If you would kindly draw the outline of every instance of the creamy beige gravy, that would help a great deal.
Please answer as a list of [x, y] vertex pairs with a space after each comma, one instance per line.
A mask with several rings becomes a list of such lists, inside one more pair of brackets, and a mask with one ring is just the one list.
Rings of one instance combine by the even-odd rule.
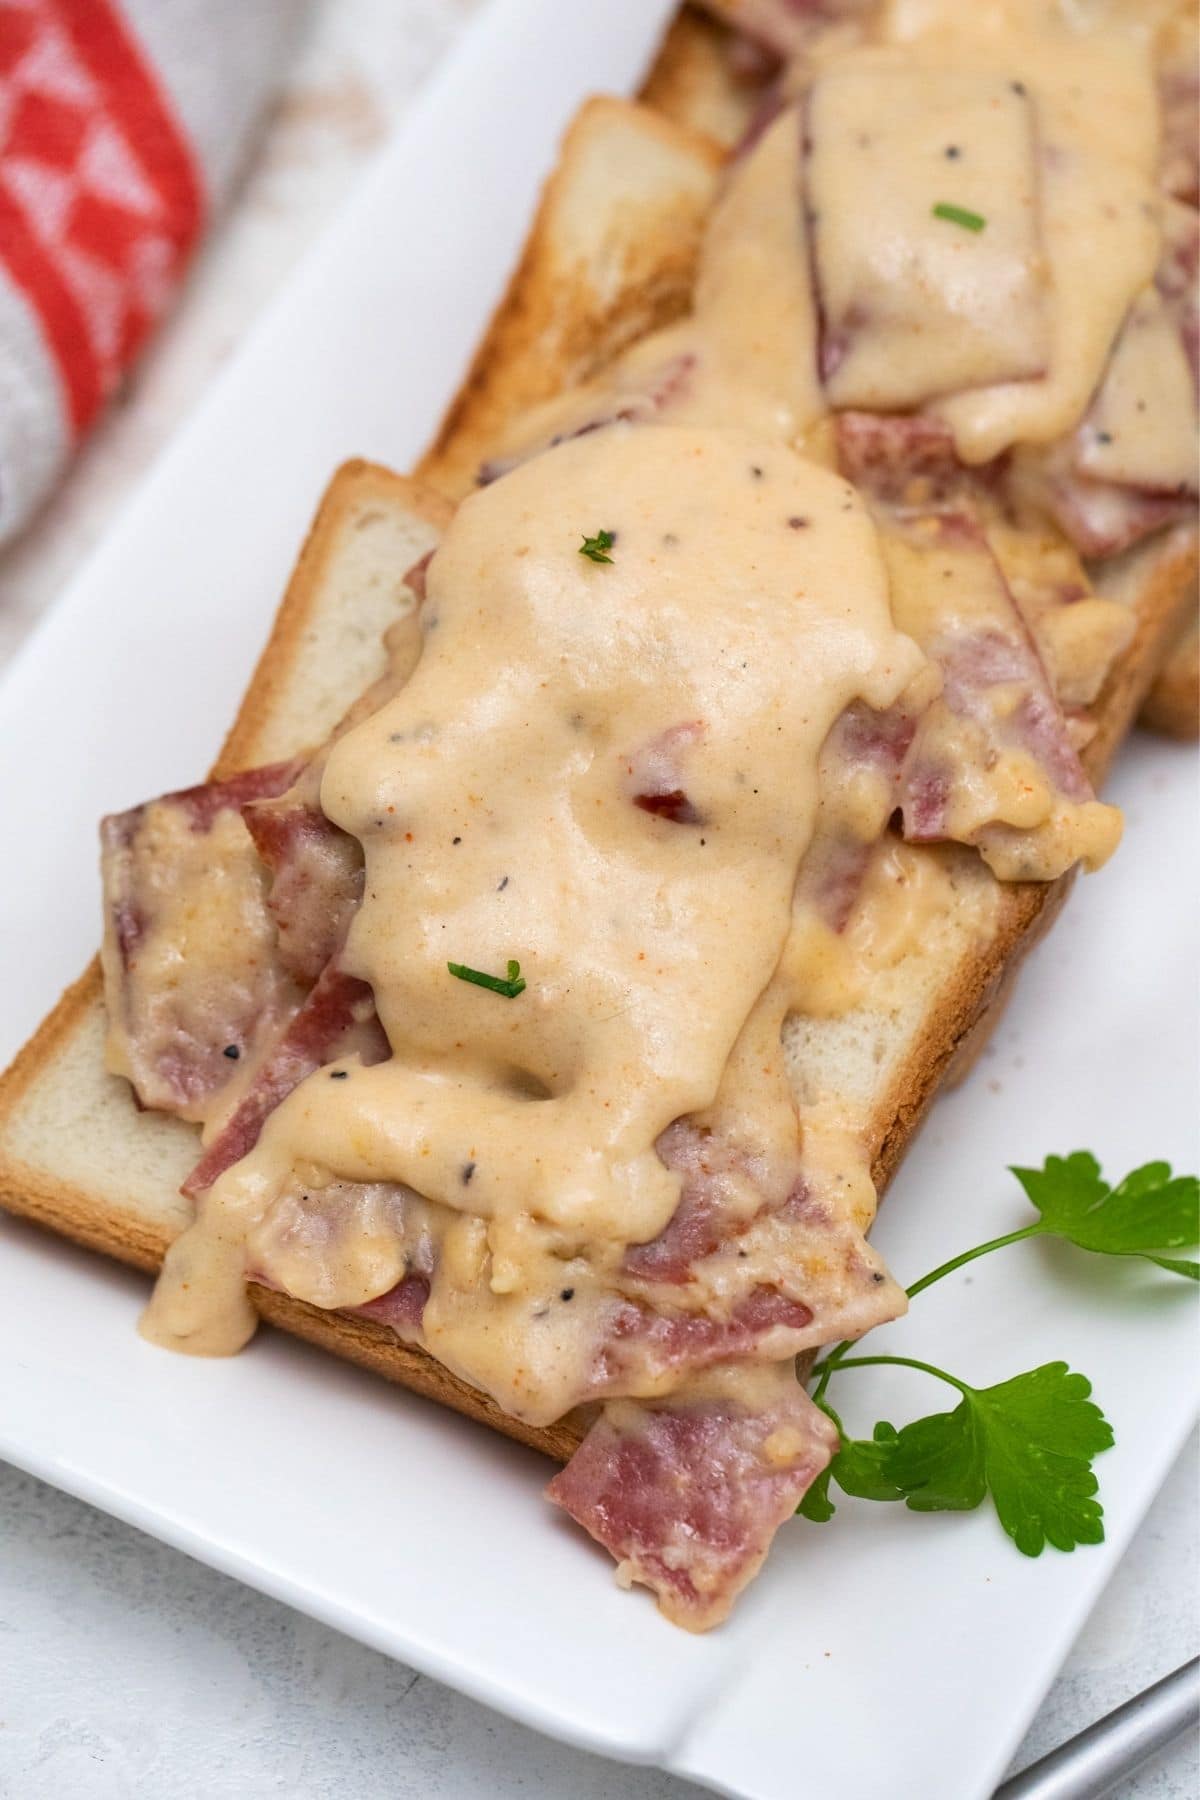
[[1195, 488], [1197, 463], [1195, 385], [1179, 332], [1155, 288], [1141, 294], [1130, 310], [1096, 399], [1081, 427], [1078, 466], [1090, 477], [1167, 493]]
[[[257, 1151], [221, 1179], [170, 1258], [144, 1327], [157, 1340], [212, 1354], [236, 1348], [254, 1327], [244, 1288], [248, 1238], [256, 1270], [316, 1304], [352, 1306], [380, 1292], [406, 1269], [393, 1202], [372, 1187], [332, 1251], [312, 1223], [334, 1178], [401, 1185], [438, 1265], [422, 1335], [439, 1359], [528, 1419], [551, 1420], [575, 1397], [597, 1306], [628, 1242], [650, 1238], [671, 1215], [679, 1186], [652, 1151], [662, 1125], [688, 1111], [777, 1150], [795, 1143], [796, 1116], [778, 1050], [788, 1010], [836, 1013], [859, 1004], [875, 973], [899, 961], [943, 902], [928, 853], [900, 846], [875, 862], [848, 931], [837, 935], [787, 898], [813, 824], [818, 748], [835, 716], [858, 693], [883, 706], [921, 663], [890, 625], [877, 548], [861, 509], [837, 480], [796, 462], [786, 442], [829, 460], [798, 114], [788, 113], [731, 172], [706, 234], [692, 318], [636, 347], [605, 379], [524, 419], [501, 449], [520, 456], [613, 402], [649, 419], [664, 369], [686, 371], [657, 431], [611, 429], [537, 458], [465, 504], [431, 568], [425, 649], [411, 685], [336, 745], [322, 789], [326, 810], [365, 843], [368, 893], [348, 947], [351, 967], [372, 981], [396, 1055], [390, 1064], [314, 1075], [270, 1118]], [[967, 461], [1074, 430], [1089, 403], [1128, 303], [1150, 281], [1159, 243], [1151, 176], [1157, 142], [1145, 15], [1116, 5], [1092, 10], [1079, 30], [1052, 4], [896, 0], [868, 28], [837, 35], [800, 87], [827, 73], [857, 78], [860, 120], [876, 105], [886, 139], [890, 75], [904, 76], [910, 113], [934, 92], [971, 160], [945, 159], [943, 199], [987, 214], [990, 233], [964, 234], [928, 214], [930, 171], [896, 171], [913, 260], [897, 272], [886, 344], [863, 342], [874, 378], [931, 384], [929, 360], [954, 354], [950, 380], [967, 388], [937, 402]], [[826, 1099], [805, 1121], [805, 1163], [857, 1230], [869, 1224], [875, 1201], [857, 1132]], [[880, 279], [847, 171], [832, 171], [845, 231], [823, 246], [826, 275], [845, 289]], [[1094, 688], [1122, 632], [1083, 604], [1062, 659]], [[703, 823], [678, 824], [633, 805], [639, 780], [661, 782], [674, 770]], [[1029, 770], [1003, 769], [1009, 813], [1034, 831], [1061, 832]], [[515, 956], [529, 985], [512, 1001], [448, 977], [449, 959], [500, 973]], [[611, 566], [579, 558], [578, 539], [616, 528]], [[1098, 807], [1079, 846], [1098, 861], [1113, 829]], [[567, 1280], [580, 1292], [569, 1319], [541, 1302]], [[1026, 90], [1013, 107], [995, 88], [997, 70]], [[694, 1302], [720, 1306], [720, 1266]], [[918, 312], [933, 304], [945, 330], [923, 332]], [[998, 380], [1018, 365], [1046, 370], [1035, 379]], [[857, 203], [869, 220], [880, 197], [867, 191]]]
[[[1040, 445], [1069, 436], [1088, 410], [1129, 307], [1152, 282], [1162, 241], [1162, 201], [1155, 182], [1160, 133], [1154, 55], [1177, 7], [1121, 4], [1063, 5], [1044, 0], [891, 0], [847, 34], [832, 32], [791, 75], [790, 89], [802, 99], [808, 153], [800, 157], [800, 115], [784, 114], [732, 168], [705, 235], [691, 319], [642, 342], [602, 379], [521, 419], [503, 448], [516, 455], [600, 413], [611, 394], [647, 397], [666, 361], [690, 353], [695, 363], [663, 410], [663, 417], [771, 430], [827, 460], [820, 424], [831, 406], [923, 406], [949, 423], [963, 461], [981, 463], [1018, 444]], [[1122, 422], [1122, 455], [1131, 470], [1178, 464], [1179, 430], [1195, 432], [1189, 385], [1172, 396], [1167, 452], [1150, 408]], [[823, 386], [818, 371], [818, 317], [813, 270], [840, 347]], [[977, 233], [934, 214], [935, 205], [958, 207], [986, 221]], [[1170, 350], [1164, 382], [1174, 382], [1179, 352]], [[1129, 355], [1153, 346], [1135, 337]]]
[[[398, 1182], [470, 1219], [480, 1282], [512, 1308], [445, 1307], [436, 1276], [423, 1332], [433, 1352], [516, 1411], [546, 1419], [561, 1413], [580, 1374], [568, 1356], [559, 1380], [540, 1329], [536, 1393], [519, 1343], [537, 1266], [574, 1253], [597, 1265], [664, 1228], [680, 1188], [653, 1148], [665, 1126], [714, 1102], [755, 998], [769, 987], [787, 937], [794, 879], [813, 827], [818, 753], [832, 723], [853, 698], [886, 708], [923, 665], [919, 651], [893, 629], [875, 530], [851, 487], [780, 445], [731, 430], [613, 428], [540, 455], [463, 503], [429, 569], [422, 658], [406, 688], [332, 747], [321, 790], [325, 812], [364, 844], [367, 882], [343, 961], [371, 984], [395, 1055], [387, 1064], [313, 1076], [271, 1115], [257, 1149], [214, 1186], [197, 1224], [173, 1249], [146, 1326], [158, 1338], [212, 1351], [236, 1346], [247, 1330], [240, 1242], [263, 1218], [298, 1165], [360, 1183]], [[773, 1101], [759, 1093], [751, 1107], [762, 1148], [796, 1135], [795, 1112], [781, 1077]], [[514, 957], [529, 985], [513, 1000], [450, 976], [449, 960], [500, 974]], [[637, 804], [676, 789], [686, 797], [686, 823]], [[615, 535], [607, 565], [580, 554], [581, 539], [604, 528]], [[338, 1290], [341, 1305], [374, 1297], [379, 1258], [365, 1254], [363, 1291]]]
[[[1130, 302], [1152, 280], [1161, 242], [1160, 201], [1156, 186], [1159, 126], [1149, 9], [1125, 6], [1067, 6], [1041, 0], [890, 0], [871, 23], [873, 42], [855, 47], [819, 68], [817, 86], [857, 83], [859, 132], [870, 126], [867, 95], [873, 91], [881, 143], [889, 142], [888, 79], [896, 82], [896, 106], [916, 109], [923, 93], [931, 121], [958, 95], [962, 116], [939, 147], [927, 130], [909, 139], [886, 179], [892, 214], [904, 212], [905, 241], [897, 245], [880, 210], [880, 173], [867, 154], [841, 163], [833, 196], [840, 208], [840, 228], [828, 250], [827, 277], [844, 290], [864, 263], [884, 280], [887, 303], [877, 341], [907, 342], [904, 378], [913, 392], [960, 388], [934, 404], [953, 429], [962, 460], [981, 463], [1017, 442], [1044, 443], [1073, 431], [1089, 403]], [[993, 302], [1003, 296], [1007, 320], [1023, 334], [1027, 366], [1043, 352], [1044, 370], [1035, 380], [989, 378], [984, 351], [1021, 358]], [[984, 88], [999, 76], [1014, 86], [1009, 99], [1023, 106], [1035, 157], [1010, 106], [984, 103]], [[975, 212], [987, 222], [975, 233], [933, 215], [939, 201]], [[1048, 317], [1041, 317], [1038, 299], [1048, 285]], [[931, 319], [943, 322], [940, 331], [922, 330]], [[832, 127], [848, 126], [845, 106]]]
[[[770, 126], [754, 149], [731, 168], [708, 221], [688, 320], [644, 338], [598, 379], [555, 398], [519, 418], [497, 447], [499, 460], [524, 455], [593, 418], [606, 418], [619, 408], [645, 406], [643, 421], [731, 426], [799, 443], [827, 411], [816, 358], [817, 315], [802, 190], [801, 120], [791, 108]], [[663, 388], [664, 370], [670, 394], [660, 413], [651, 398]]]
[[[884, 411], [919, 406], [930, 397], [1043, 374], [1049, 358], [1049, 280], [1040, 234], [1034, 104], [1024, 83], [1014, 83], [1002, 60], [991, 66], [971, 60], [880, 48], [843, 58], [815, 82], [806, 102], [807, 194], [830, 360], [826, 389], [831, 405]], [[935, 214], [946, 203], [985, 223], [978, 231]]]

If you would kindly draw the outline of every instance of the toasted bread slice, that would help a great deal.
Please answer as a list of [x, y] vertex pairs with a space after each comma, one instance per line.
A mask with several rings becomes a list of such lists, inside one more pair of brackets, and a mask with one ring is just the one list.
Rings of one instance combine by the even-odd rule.
[[[98, 961], [73, 985], [0, 1081], [0, 1205], [144, 1270], [154, 1270], [192, 1213], [178, 1189], [199, 1155], [199, 1129], [161, 1113], [137, 1109], [130, 1086], [104, 1069], [105, 1014]], [[381, 468], [357, 461], [343, 466], [329, 486], [276, 619], [274, 629], [213, 773], [217, 776], [291, 756], [322, 740], [349, 706], [384, 667], [383, 631], [414, 603], [402, 576], [433, 547], [452, 509], [444, 500]], [[531, 1435], [488, 1400], [375, 1322], [328, 1313], [276, 1293], [255, 1289], [256, 1304], [270, 1321], [479, 1419], [566, 1456], [579, 1437], [567, 1428]]]
[[420, 480], [456, 499], [469, 492], [487, 449], [506, 423], [530, 406], [589, 379], [631, 343], [688, 311], [703, 226], [714, 196], [722, 152], [704, 137], [671, 124], [652, 111], [610, 97], [587, 101], [568, 129], [557, 166], [545, 186], [534, 224], [513, 277], [457, 397], [450, 406], [434, 443], [414, 471]]
[[[593, 101], [573, 127], [511, 289], [422, 470], [449, 492], [462, 492], [496, 432], [523, 407], [599, 369], [635, 335], [685, 310], [702, 216], [712, 194], [717, 158], [711, 147], [635, 106]], [[126, 1085], [102, 1070], [103, 1014], [95, 966], [65, 996], [0, 1084], [0, 1204], [139, 1267], [154, 1268], [189, 1214], [176, 1189], [197, 1153], [194, 1128], [135, 1108]], [[380, 469], [353, 463], [340, 472], [326, 497], [217, 772], [287, 756], [320, 738], [382, 666], [381, 632], [409, 600], [401, 576], [434, 542], [449, 508], [438, 497]], [[792, 1065], [801, 1089], [837, 1082], [854, 1099], [880, 1184], [891, 1172], [945, 1071], [986, 1025], [1023, 952], [1051, 919], [1067, 889], [1061, 884], [1003, 890], [986, 942], [949, 909], [935, 940], [903, 957], [889, 986], [853, 1014], [793, 1027]], [[267, 1319], [562, 1459], [579, 1438], [576, 1420], [532, 1431], [381, 1326], [256, 1289], [255, 1301]], [[1139, 615], [1138, 634], [1101, 697], [1090, 761], [1098, 772], [1138, 707], [1185, 593], [1195, 548], [1190, 533], [1177, 532], [1123, 560], [1105, 579]], [[964, 851], [955, 864], [964, 884], [991, 883], [979, 860]]]
[[749, 75], [739, 81], [731, 53], [731, 29], [692, 5], [684, 5], [671, 23], [641, 90], [640, 100], [683, 129], [699, 133], [727, 149], [738, 142], [750, 123], [763, 91]]

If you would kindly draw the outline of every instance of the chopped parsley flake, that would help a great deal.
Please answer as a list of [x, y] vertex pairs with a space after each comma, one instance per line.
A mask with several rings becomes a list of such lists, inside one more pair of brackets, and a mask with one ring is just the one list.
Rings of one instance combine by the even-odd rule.
[[594, 536], [584, 536], [578, 553], [596, 563], [603, 564], [612, 564], [613, 558], [607, 553], [615, 544], [615, 533], [602, 529]]
[[515, 998], [525, 990], [527, 984], [521, 974], [518, 960], [510, 959], [507, 964], [507, 978], [499, 977], [452, 961], [447, 964], [450, 974], [456, 978], [487, 989], [509, 999]]
[[959, 226], [974, 233], [982, 232], [986, 225], [986, 219], [980, 214], [947, 202], [938, 202], [932, 208], [933, 216]]

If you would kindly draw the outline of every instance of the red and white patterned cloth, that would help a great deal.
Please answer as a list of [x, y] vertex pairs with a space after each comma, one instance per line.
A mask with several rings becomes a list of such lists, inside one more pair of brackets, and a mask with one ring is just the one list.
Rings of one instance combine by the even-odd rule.
[[44, 496], [168, 305], [210, 216], [236, 176], [267, 98], [286, 60], [308, 0], [0, 0], [0, 543], [14, 534]]

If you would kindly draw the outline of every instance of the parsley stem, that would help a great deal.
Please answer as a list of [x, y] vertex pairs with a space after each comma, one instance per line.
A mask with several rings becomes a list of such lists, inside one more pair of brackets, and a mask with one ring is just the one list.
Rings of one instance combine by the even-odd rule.
[[[977, 1246], [956, 1256], [928, 1273], [906, 1289], [906, 1296], [911, 1299], [951, 1272], [996, 1249], [1045, 1233], [1045, 1222], [1039, 1219], [1031, 1224]], [[849, 1365], [843, 1360], [857, 1340], [844, 1340], [832, 1348], [815, 1366], [810, 1373], [820, 1378], [812, 1397], [819, 1403], [827, 1388], [830, 1378], [837, 1368], [857, 1365]]]
[[821, 1405], [831, 1377], [839, 1365], [840, 1356], [852, 1347], [853, 1340], [846, 1340], [834, 1348], [828, 1356], [814, 1366], [810, 1373], [819, 1377], [817, 1384], [811, 1396], [815, 1404]]
[[868, 1366], [891, 1365], [908, 1367], [933, 1376], [952, 1386], [965, 1395], [974, 1391], [966, 1384], [939, 1368], [919, 1360], [902, 1356], [882, 1354], [857, 1358], [841, 1359], [836, 1367], [843, 1369]]
[[907, 1298], [911, 1299], [949, 1273], [994, 1250], [1042, 1233], [1045, 1228], [1042, 1221], [1038, 1220], [1024, 1227], [977, 1246], [955, 1257], [931, 1271], [906, 1289]]

